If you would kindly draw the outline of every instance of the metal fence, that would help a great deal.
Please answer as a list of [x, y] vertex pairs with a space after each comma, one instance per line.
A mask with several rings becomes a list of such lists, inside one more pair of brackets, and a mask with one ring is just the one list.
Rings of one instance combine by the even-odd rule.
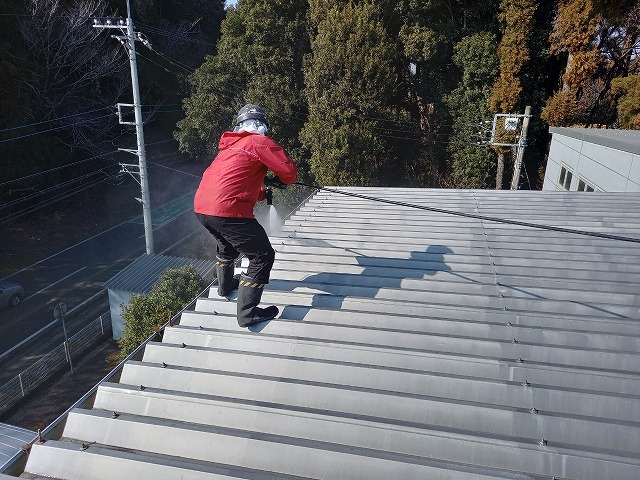
[[[0, 415], [5, 412], [23, 398], [57, 373], [68, 366], [67, 354], [64, 342], [12, 379], [0, 387]], [[79, 357], [101, 340], [111, 335], [111, 320], [110, 313], [106, 312], [74, 335], [69, 338], [69, 353], [72, 360]]]

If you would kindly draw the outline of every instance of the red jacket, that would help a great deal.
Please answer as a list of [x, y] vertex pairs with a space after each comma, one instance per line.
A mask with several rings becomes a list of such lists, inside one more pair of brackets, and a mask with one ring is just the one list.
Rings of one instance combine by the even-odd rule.
[[262, 186], [265, 175], [269, 169], [287, 185], [297, 180], [297, 168], [281, 147], [268, 137], [248, 132], [232, 132], [228, 131], [223, 133], [219, 143], [219, 152], [211, 164], [205, 171], [194, 199], [194, 213], [223, 217], [254, 218], [253, 210], [257, 201], [263, 200], [265, 191]]

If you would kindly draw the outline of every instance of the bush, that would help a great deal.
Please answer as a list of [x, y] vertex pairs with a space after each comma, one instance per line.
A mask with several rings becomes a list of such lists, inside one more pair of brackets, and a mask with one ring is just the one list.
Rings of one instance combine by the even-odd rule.
[[154, 285], [150, 293], [146, 295], [132, 295], [129, 305], [123, 307], [124, 330], [123, 337], [117, 341], [120, 348], [120, 358], [124, 359], [156, 331], [164, 325], [202, 291], [207, 284], [192, 266], [187, 266], [175, 269], [167, 269]]

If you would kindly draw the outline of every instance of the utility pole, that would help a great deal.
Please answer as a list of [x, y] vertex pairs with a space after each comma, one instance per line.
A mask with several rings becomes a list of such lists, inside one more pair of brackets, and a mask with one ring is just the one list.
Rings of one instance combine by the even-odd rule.
[[[135, 123], [123, 121], [120, 114], [120, 124], [135, 124], [137, 140], [137, 150], [119, 149], [128, 152], [137, 154], [138, 158], [139, 181], [141, 188], [141, 201], [143, 208], [143, 218], [145, 234], [146, 252], [149, 256], [154, 253], [153, 238], [153, 228], [152, 224], [147, 171], [142, 112], [138, 80], [135, 44], [136, 39], [140, 39], [139, 35], [135, 33], [131, 16], [130, 0], [127, 0], [127, 19], [118, 19], [114, 23], [114, 19], [94, 19], [94, 28], [100, 28], [119, 29], [124, 35], [112, 35], [112, 37], [118, 39], [126, 49], [129, 57], [131, 73], [133, 96], [133, 104], [135, 119]], [[122, 104], [118, 104], [119, 113]]]
[[517, 148], [517, 154], [514, 166], [514, 170], [511, 185], [511, 190], [517, 190], [521, 173], [524, 151], [527, 144], [527, 137], [531, 108], [530, 106], [526, 106], [524, 116], [522, 129]]

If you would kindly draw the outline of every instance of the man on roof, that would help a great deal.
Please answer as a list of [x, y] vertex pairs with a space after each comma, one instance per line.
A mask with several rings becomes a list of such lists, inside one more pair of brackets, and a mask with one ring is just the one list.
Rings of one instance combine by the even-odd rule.
[[[297, 180], [297, 169], [293, 161], [277, 143], [269, 137], [269, 122], [265, 110], [257, 105], [247, 104], [238, 111], [233, 131], [226, 131], [221, 135], [218, 154], [204, 173], [194, 199], [194, 211], [198, 219], [215, 239], [217, 244], [216, 265], [219, 295], [227, 296], [237, 288], [237, 319], [240, 326], [245, 327], [275, 318], [279, 312], [276, 306], [258, 308], [264, 287], [268, 283], [275, 256], [275, 252], [264, 229], [255, 218], [253, 211], [256, 203], [267, 198], [267, 190], [263, 185], [283, 188]], [[250, 260], [246, 274], [234, 275], [235, 260], [242, 254]], [[272, 178], [264, 178], [269, 170], [276, 175]]]

